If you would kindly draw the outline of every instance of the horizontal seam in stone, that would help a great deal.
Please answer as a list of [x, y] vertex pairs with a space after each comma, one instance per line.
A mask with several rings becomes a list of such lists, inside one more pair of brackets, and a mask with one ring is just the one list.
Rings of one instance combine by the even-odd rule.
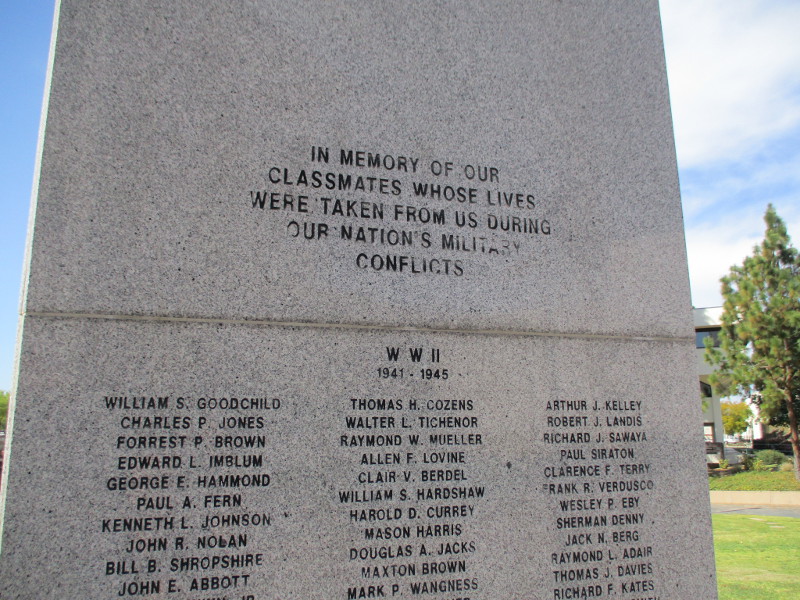
[[495, 336], [572, 338], [601, 339], [627, 341], [684, 342], [694, 342], [692, 337], [648, 336], [631, 336], [604, 334], [518, 331], [510, 330], [474, 329], [452, 329], [429, 327], [392, 326], [388, 325], [321, 323], [278, 321], [192, 317], [178, 317], [84, 313], [34, 312], [23, 313], [23, 316], [49, 318], [82, 319], [193, 323], [266, 326], [304, 328], [370, 330], [434, 333], [465, 334]]

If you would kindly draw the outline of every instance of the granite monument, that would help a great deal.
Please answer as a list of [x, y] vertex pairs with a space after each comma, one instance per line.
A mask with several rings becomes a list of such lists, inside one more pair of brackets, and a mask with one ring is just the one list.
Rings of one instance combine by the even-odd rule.
[[655, 0], [499, 2], [350, 2], [60, 0], [57, 8], [23, 300], [19, 365], [4, 478], [0, 597], [11, 599], [139, 598], [256, 600], [397, 598], [441, 600], [710, 599], [716, 594], [683, 230], [658, 4]]

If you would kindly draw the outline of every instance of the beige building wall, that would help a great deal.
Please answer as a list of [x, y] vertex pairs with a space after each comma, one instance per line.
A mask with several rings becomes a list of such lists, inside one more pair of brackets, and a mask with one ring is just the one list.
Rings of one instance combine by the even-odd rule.
[[715, 369], [704, 360], [705, 350], [703, 337], [714, 336], [720, 329], [720, 320], [723, 307], [693, 308], [693, 316], [696, 335], [696, 364], [704, 405], [703, 417], [704, 421], [704, 432], [706, 441], [724, 443], [724, 432], [720, 404], [720, 396], [714, 394], [707, 396], [704, 392], [710, 391], [710, 385], [708, 381], [708, 375]]

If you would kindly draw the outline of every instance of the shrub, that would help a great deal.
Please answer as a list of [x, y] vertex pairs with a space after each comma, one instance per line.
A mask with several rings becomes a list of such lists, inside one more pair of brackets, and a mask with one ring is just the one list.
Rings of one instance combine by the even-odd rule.
[[753, 465], [754, 459], [752, 455], [747, 453], [742, 453], [742, 464], [745, 470], [749, 471], [753, 470]]
[[757, 472], [770, 471], [770, 466], [765, 464], [760, 458], [754, 458], [752, 465], [752, 470]]
[[784, 472], [789, 472], [794, 471], [794, 466], [792, 462], [793, 461], [787, 461], [780, 465], [779, 470], [779, 471]]
[[755, 459], [762, 461], [766, 465], [779, 465], [784, 462], [786, 457], [779, 451], [771, 449], [764, 449], [766, 450], [761, 450], [755, 453]]
[[726, 459], [721, 459], [719, 462], [719, 468], [722, 469], [727, 469], [729, 466], [729, 461]]

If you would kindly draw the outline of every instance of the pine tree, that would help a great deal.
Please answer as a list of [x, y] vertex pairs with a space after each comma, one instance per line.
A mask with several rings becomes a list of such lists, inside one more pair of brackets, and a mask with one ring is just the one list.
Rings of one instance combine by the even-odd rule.
[[723, 309], [719, 348], [706, 347], [706, 361], [720, 368], [709, 379], [720, 396], [739, 393], [752, 399], [760, 408], [762, 419], [775, 424], [784, 423], [789, 426], [791, 444], [795, 460], [795, 477], [800, 480], [800, 441], [798, 437], [798, 412], [800, 408], [800, 258], [796, 249], [792, 247], [785, 224], [770, 204], [765, 215], [766, 230], [764, 240], [741, 265], [732, 267], [729, 274], [722, 278]]

